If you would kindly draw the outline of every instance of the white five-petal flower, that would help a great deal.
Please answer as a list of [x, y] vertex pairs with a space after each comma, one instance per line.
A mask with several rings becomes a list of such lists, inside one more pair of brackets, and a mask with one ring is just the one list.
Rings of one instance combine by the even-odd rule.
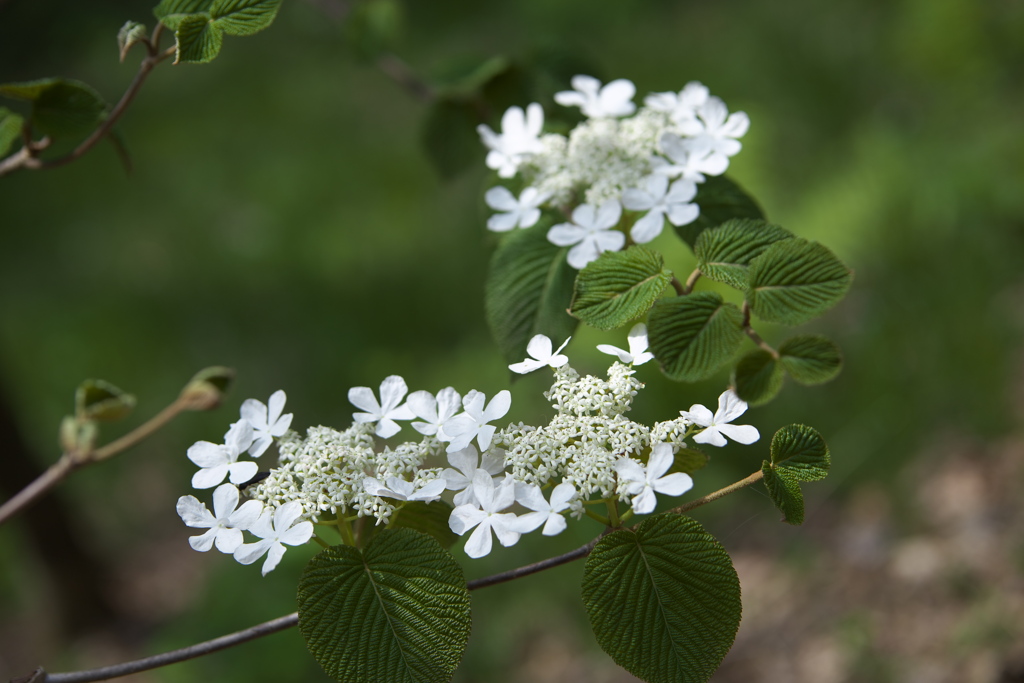
[[673, 461], [673, 450], [671, 444], [659, 443], [653, 447], [646, 467], [632, 458], [622, 458], [614, 466], [626, 494], [634, 496], [631, 502], [634, 513], [645, 514], [652, 512], [656, 506], [655, 492], [677, 497], [692, 488], [693, 482], [689, 475], [679, 472], [663, 476], [671, 466]]
[[653, 353], [647, 351], [649, 345], [646, 324], [637, 322], [630, 331], [627, 338], [629, 350], [627, 351], [611, 345], [603, 344], [596, 346], [600, 352], [617, 356], [620, 362], [636, 366], [641, 365], [654, 358]]
[[633, 115], [636, 108], [632, 100], [636, 90], [634, 84], [626, 79], [618, 79], [610, 82], [602, 87], [601, 83], [598, 79], [585, 75], [577, 75], [572, 78], [571, 83], [574, 90], [557, 92], [554, 97], [555, 101], [562, 106], [577, 106], [588, 118], [609, 118]]
[[233, 423], [225, 436], [223, 446], [204, 441], [197, 442], [187, 450], [187, 457], [201, 468], [192, 478], [192, 487], [198, 489], [211, 488], [221, 483], [226, 475], [232, 484], [241, 484], [252, 478], [259, 471], [256, 463], [248, 461], [237, 462], [238, 457], [250, 447], [253, 441], [253, 427], [246, 419]]
[[228, 554], [232, 553], [242, 544], [243, 536], [242, 531], [249, 529], [258, 518], [263, 510], [263, 503], [251, 499], [238, 508], [239, 494], [238, 488], [231, 484], [223, 484], [214, 490], [213, 499], [214, 513], [210, 512], [205, 505], [193, 496], [189, 495], [180, 497], [176, 506], [177, 512], [187, 526], [194, 528], [207, 528], [207, 532], [189, 538], [189, 543], [194, 550], [207, 553], [215, 543], [218, 550]]
[[543, 108], [537, 103], [531, 103], [524, 114], [523, 108], [516, 106], [508, 108], [502, 118], [502, 134], [497, 134], [489, 126], [482, 124], [476, 128], [483, 142], [490, 150], [486, 158], [486, 164], [489, 168], [497, 170], [500, 177], [509, 178], [514, 176], [520, 164], [530, 155], [544, 150], [539, 138], [543, 125]]
[[464, 412], [448, 420], [443, 426], [444, 434], [452, 440], [445, 451], [452, 453], [466, 448], [472, 440], [476, 439], [482, 451], [486, 451], [497, 428], [488, 423], [504, 416], [510, 408], [512, 394], [507, 390], [499, 391], [485, 407], [485, 395], [481, 392], [472, 389], [463, 399]]
[[555, 368], [560, 367], [568, 362], [568, 357], [560, 353], [572, 337], [567, 338], [558, 348], [552, 351], [552, 340], [544, 334], [539, 334], [532, 337], [527, 347], [527, 352], [530, 357], [518, 363], [510, 364], [509, 369], [518, 374], [526, 374], [543, 367], [548, 366]]
[[267, 405], [255, 399], [247, 399], [241, 406], [241, 417], [246, 420], [252, 425], [254, 432], [254, 440], [248, 450], [252, 457], [258, 457], [263, 454], [272, 443], [274, 438], [283, 436], [290, 426], [293, 418], [293, 413], [282, 415], [287, 396], [283, 390], [278, 390], [271, 395]]
[[721, 447], [726, 445], [726, 436], [742, 444], [751, 444], [759, 439], [759, 432], [755, 427], [748, 425], [738, 425], [728, 424], [748, 410], [748, 404], [741, 399], [730, 389], [720, 395], [718, 409], [714, 416], [706, 406], [698, 404], [692, 405], [689, 411], [679, 411], [682, 416], [705, 429], [694, 436], [694, 441]]
[[438, 499], [446, 487], [445, 479], [441, 478], [428, 481], [424, 483], [417, 489], [415, 483], [395, 477], [388, 477], [383, 484], [374, 477], [366, 477], [363, 481], [364, 490], [371, 495], [409, 501], [419, 501], [432, 502]]
[[453, 510], [449, 518], [449, 526], [453, 532], [461, 536], [471, 529], [476, 528], [465, 544], [465, 551], [470, 558], [485, 557], [492, 549], [491, 530], [497, 536], [500, 543], [506, 547], [513, 545], [518, 541], [521, 535], [515, 528], [517, 518], [515, 513], [502, 513], [515, 502], [515, 482], [509, 477], [496, 487], [489, 474], [480, 470], [476, 472], [473, 483], [478, 505], [474, 504], [461, 505]]
[[381, 402], [378, 402], [372, 390], [368, 387], [354, 387], [349, 390], [348, 395], [350, 403], [367, 412], [358, 412], [353, 414], [353, 419], [358, 423], [377, 422], [375, 433], [382, 438], [388, 438], [400, 431], [400, 427], [394, 420], [410, 420], [417, 417], [407, 405], [401, 403], [408, 390], [407, 386], [403, 378], [395, 374], [386, 378], [380, 385]]
[[509, 231], [516, 227], [527, 228], [536, 224], [541, 215], [540, 206], [551, 197], [550, 193], [543, 193], [532, 187], [525, 188], [517, 199], [512, 192], [503, 186], [497, 186], [488, 190], [485, 194], [485, 200], [488, 206], [502, 213], [496, 213], [488, 219], [487, 226], [489, 230], [500, 232]]
[[447, 387], [438, 392], [436, 396], [427, 391], [422, 390], [411, 393], [407, 400], [406, 405], [416, 417], [420, 418], [423, 422], [418, 421], [411, 424], [414, 429], [424, 435], [433, 435], [443, 442], [448, 440], [443, 431], [443, 424], [454, 416], [461, 406], [461, 395], [452, 387]]
[[633, 225], [630, 234], [635, 243], [641, 244], [649, 242], [661, 233], [666, 215], [673, 225], [678, 226], [686, 225], [696, 219], [699, 214], [699, 206], [691, 202], [697, 192], [697, 186], [693, 181], [683, 178], [678, 179], [669, 186], [669, 179], [666, 175], [655, 173], [644, 179], [643, 187], [626, 189], [622, 194], [622, 203], [625, 209], [648, 212]]
[[552, 227], [547, 234], [548, 240], [558, 246], [568, 246], [575, 245], [569, 252], [567, 260], [572, 267], [581, 269], [599, 257], [602, 252], [620, 250], [625, 243], [625, 234], [613, 229], [620, 220], [622, 207], [617, 199], [610, 199], [598, 207], [584, 203], [575, 208], [572, 215], [572, 222], [559, 224]]
[[296, 522], [303, 513], [302, 504], [297, 501], [291, 501], [274, 510], [266, 509], [248, 531], [262, 540], [249, 544], [243, 544], [234, 550], [233, 557], [242, 564], [252, 564], [266, 553], [267, 557], [261, 571], [264, 576], [276, 567], [286, 550], [285, 545], [299, 546], [308, 542], [313, 534], [314, 528], [312, 523], [308, 521]]
[[481, 471], [492, 477], [501, 474], [504, 470], [504, 452], [500, 450], [488, 451], [484, 454], [483, 461], [479, 463], [479, 454], [475, 446], [470, 444], [465, 448], [448, 454], [448, 461], [454, 467], [445, 469], [441, 476], [445, 480], [447, 490], [458, 491], [454, 498], [454, 502], [456, 506], [467, 504], [478, 504], [474, 492], [474, 479], [477, 473]]
[[520, 533], [528, 533], [543, 525], [542, 535], [552, 536], [562, 532], [567, 526], [565, 518], [561, 513], [569, 508], [570, 502], [575, 496], [577, 492], [572, 483], [564, 482], [555, 487], [551, 492], [550, 501], [546, 500], [539, 486], [516, 482], [515, 489], [517, 502], [534, 511], [518, 517], [512, 528]]

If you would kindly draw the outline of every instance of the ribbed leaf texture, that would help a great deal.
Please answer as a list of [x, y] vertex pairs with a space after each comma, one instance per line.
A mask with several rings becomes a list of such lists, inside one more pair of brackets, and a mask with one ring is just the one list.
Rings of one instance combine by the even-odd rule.
[[203, 13], [207, 14], [214, 0], [162, 0], [153, 10], [155, 17], [171, 30], [177, 31], [182, 20], [190, 15]]
[[558, 247], [550, 243], [546, 236], [551, 222], [543, 221], [532, 228], [515, 230], [505, 238], [492, 257], [485, 292], [486, 317], [493, 336], [504, 356], [512, 363], [524, 360], [528, 341], [536, 334], [546, 334], [557, 345], [570, 336], [576, 328], [577, 320], [566, 312], [571, 303], [576, 272], [566, 261], [567, 248]]
[[701, 292], [683, 296], [659, 300], [652, 309], [648, 321], [648, 331], [651, 350], [659, 361], [664, 373], [674, 380], [692, 382], [707, 378], [732, 357], [743, 339], [742, 314], [733, 304], [724, 302], [719, 294], [712, 292]]
[[782, 365], [795, 381], [808, 385], [820, 384], [831, 380], [840, 372], [842, 365], [841, 351], [836, 344], [824, 336], [812, 335], [799, 335], [786, 340], [779, 348]]
[[447, 550], [460, 538], [450, 529], [448, 521], [453, 507], [441, 499], [430, 503], [418, 501], [404, 503], [392, 513], [388, 526], [372, 526], [371, 536], [390, 528], [406, 528], [421, 532], [433, 537]]
[[817, 431], [805, 425], [789, 425], [777, 431], [773, 437], [770, 450], [772, 460], [763, 462], [762, 471], [766, 488], [774, 504], [783, 514], [783, 521], [795, 525], [802, 524], [804, 517], [804, 506], [800, 483], [820, 480], [826, 477], [830, 466], [830, 454], [826, 443]]
[[268, 27], [274, 21], [282, 0], [213, 0], [209, 10], [213, 23], [227, 35], [238, 36], [246, 36], [254, 34]]
[[610, 330], [624, 325], [636, 318], [646, 314], [671, 280], [672, 272], [664, 268], [664, 260], [660, 253], [641, 246], [634, 246], [622, 252], [606, 252], [581, 270], [575, 279], [575, 291], [571, 310], [572, 314], [589, 325], [604, 330]]
[[106, 104], [97, 91], [87, 84], [73, 80], [54, 78], [47, 78], [34, 81], [0, 84], [0, 95], [32, 102], [30, 121], [35, 130], [56, 139], [82, 137], [91, 132], [106, 115]]
[[175, 63], [207, 63], [213, 60], [219, 53], [222, 46], [223, 36], [222, 31], [212, 22], [207, 14], [185, 15], [178, 24], [175, 35], [177, 42], [177, 53]]
[[759, 348], [745, 354], [738, 363], [733, 374], [733, 385], [738, 396], [752, 406], [761, 405], [768, 402], [776, 396], [782, 387], [785, 374], [780, 364], [768, 351]]
[[619, 530], [601, 538], [586, 562], [582, 588], [583, 598], [595, 636], [603, 650], [630, 673], [650, 683], [702, 683], [710, 679], [734, 641], [741, 617], [740, 585], [729, 556], [719, 543], [694, 520], [680, 515], [667, 514], [650, 517], [633, 530]]
[[24, 121], [23, 117], [4, 107], [0, 107], [0, 157], [6, 156], [14, 142], [20, 139]]
[[787, 469], [773, 469], [768, 461], [764, 461], [762, 467], [763, 481], [773, 503], [783, 515], [782, 521], [794, 525], [801, 525], [804, 520], [804, 506], [802, 493], [798, 481]]
[[732, 180], [724, 176], [710, 176], [702, 183], [698, 184], [698, 191], [694, 201], [700, 208], [700, 213], [697, 219], [687, 225], [675, 227], [677, 233], [692, 249], [702, 231], [717, 226], [732, 218], [765, 219], [764, 214], [754, 199]]
[[470, 601], [463, 573], [456, 560], [431, 537], [408, 529], [387, 529], [375, 537], [363, 552], [349, 546], [334, 546], [319, 553], [309, 563], [298, 585], [299, 627], [310, 651], [327, 673], [343, 683], [439, 683], [450, 680], [462, 656], [471, 629]]
[[792, 233], [776, 225], [757, 219], [733, 218], [716, 227], [703, 231], [697, 239], [694, 250], [698, 260], [698, 267], [703, 275], [713, 280], [724, 283], [741, 290], [746, 290], [749, 263], [773, 243], [793, 237]]
[[796, 238], [773, 243], [751, 262], [748, 277], [747, 299], [754, 313], [764, 320], [790, 325], [801, 324], [819, 315], [837, 303], [846, 293], [852, 281], [852, 273], [829, 249], [818, 243]]

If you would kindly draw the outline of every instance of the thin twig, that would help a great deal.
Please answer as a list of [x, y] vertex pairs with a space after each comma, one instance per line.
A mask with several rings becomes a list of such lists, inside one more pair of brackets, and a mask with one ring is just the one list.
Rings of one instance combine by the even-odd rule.
[[699, 269], [695, 269], [688, 277], [685, 284], [681, 295], [687, 295], [691, 293], [697, 281], [702, 274]]
[[778, 360], [780, 356], [779, 352], [771, 346], [754, 330], [750, 324], [751, 311], [748, 302], [744, 301], [742, 310], [743, 314], [743, 330], [752, 341], [758, 346], [769, 353], [773, 359]]
[[599, 536], [587, 544], [567, 553], [538, 562], [511, 570], [467, 582], [468, 589], [473, 590], [516, 579], [576, 560], [588, 556], [600, 538]]
[[377, 67], [386, 75], [409, 92], [414, 97], [420, 101], [426, 103], [432, 102], [436, 96], [432, 87], [417, 75], [413, 71], [406, 63], [394, 54], [387, 53], [380, 56], [376, 62]]
[[696, 508], [704, 505], [741, 489], [762, 479], [763, 475], [762, 471], [758, 470], [742, 480], [670, 510], [669, 513], [682, 514]]

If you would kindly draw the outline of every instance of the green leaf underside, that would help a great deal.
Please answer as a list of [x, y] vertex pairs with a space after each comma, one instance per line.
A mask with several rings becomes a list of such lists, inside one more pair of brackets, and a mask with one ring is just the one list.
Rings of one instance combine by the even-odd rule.
[[659, 361], [665, 374], [675, 380], [692, 382], [707, 378], [732, 357], [743, 339], [742, 314], [733, 304], [724, 302], [719, 294], [712, 292], [700, 292], [686, 296], [659, 300], [650, 312], [648, 327], [651, 350]]
[[78, 81], [52, 78], [35, 81], [0, 85], [0, 95], [32, 102], [31, 124], [38, 131], [53, 138], [80, 137], [90, 133], [105, 116], [106, 104], [100, 95], [90, 86]]
[[237, 36], [245, 36], [252, 35], [268, 27], [274, 21], [282, 0], [214, 0], [210, 7], [209, 12], [214, 25], [228, 35]]
[[675, 229], [680, 238], [693, 248], [699, 236], [704, 230], [715, 227], [732, 218], [764, 219], [765, 217], [755, 200], [733, 181], [725, 176], [708, 176], [705, 182], [698, 184], [698, 191], [693, 201], [700, 207], [700, 213], [697, 219], [684, 226], [679, 226]]
[[714, 228], [703, 231], [696, 241], [694, 249], [701, 274], [713, 280], [724, 283], [740, 290], [746, 289], [749, 263], [764, 251], [770, 245], [781, 240], [793, 237], [792, 233], [776, 225], [757, 219], [736, 218], [729, 220]]
[[791, 472], [793, 477], [801, 481], [817, 481], [826, 477], [830, 466], [830, 454], [826, 442], [816, 430], [806, 425], [795, 424], [784, 427], [777, 431], [773, 437], [770, 449], [772, 466], [777, 469], [783, 468]]
[[782, 387], [784, 376], [784, 372], [779, 362], [774, 359], [770, 353], [762, 349], [755, 349], [742, 357], [735, 369], [733, 377], [733, 383], [738, 396], [752, 406], [760, 405], [766, 403], [776, 396]]
[[680, 448], [674, 455], [673, 464], [669, 472], [682, 472], [688, 474], [692, 474], [704, 468], [709, 463], [709, 456], [701, 450], [694, 448]]
[[572, 314], [589, 325], [602, 330], [615, 329], [646, 313], [671, 281], [672, 272], [664, 268], [664, 260], [660, 253], [641, 246], [634, 246], [622, 252], [607, 252], [583, 268], [576, 277], [574, 297], [571, 310]]
[[582, 588], [583, 599], [596, 637], [603, 650], [629, 672], [651, 683], [702, 683], [710, 678], [733, 643], [741, 619], [740, 583], [727, 552], [692, 518], [664, 513], [643, 521], [635, 530], [618, 530], [602, 538], [587, 559]]
[[786, 469], [774, 470], [768, 461], [763, 461], [762, 470], [764, 484], [773, 503], [783, 515], [783, 521], [795, 525], [801, 525], [804, 519], [804, 503], [798, 480]]
[[842, 365], [842, 355], [837, 345], [826, 337], [813, 335], [799, 335], [786, 340], [779, 348], [782, 365], [795, 381], [808, 385], [820, 384], [831, 380], [840, 372]]
[[819, 315], [837, 303], [846, 293], [852, 281], [852, 273], [830, 250], [818, 243], [796, 238], [792, 238], [769, 245], [750, 265], [746, 297], [754, 313], [764, 320], [789, 325], [801, 324]]
[[333, 546], [316, 555], [307, 566], [298, 586], [299, 628], [312, 654], [329, 675], [344, 683], [441, 683], [450, 679], [458, 665], [468, 640], [471, 622], [470, 600], [462, 571], [455, 559], [430, 536], [408, 529], [388, 529], [375, 536], [363, 552], [349, 546]]
[[222, 46], [223, 35], [220, 29], [210, 21], [209, 15], [201, 14], [185, 16], [180, 22], [176, 30], [177, 48], [177, 55], [175, 63], [207, 63], [216, 58]]
[[82, 418], [105, 421], [111, 421], [119, 419], [127, 415], [134, 408], [136, 398], [108, 382], [101, 380], [86, 380], [77, 388], [75, 400], [76, 414]]
[[558, 247], [550, 243], [546, 237], [550, 221], [543, 221], [530, 229], [516, 229], [503, 240], [492, 257], [485, 290], [485, 306], [488, 325], [503, 355], [512, 363], [524, 360], [528, 341], [536, 334], [546, 334], [557, 346], [574, 332], [578, 321], [566, 312], [571, 303], [576, 272], [566, 261], [567, 248]]
[[373, 527], [382, 530], [386, 528], [405, 528], [424, 533], [434, 538], [446, 549], [450, 548], [459, 538], [450, 528], [448, 523], [453, 507], [444, 501], [440, 500], [429, 503], [420, 501], [406, 502], [392, 513], [388, 527]]
[[19, 115], [4, 107], [0, 107], [0, 157], [6, 156], [14, 143], [21, 137], [21, 133], [24, 123], [24, 119]]
[[200, 14], [209, 17], [208, 12], [214, 0], [162, 0], [153, 10], [155, 17], [168, 28], [173, 31], [177, 31], [183, 19], [191, 15]]

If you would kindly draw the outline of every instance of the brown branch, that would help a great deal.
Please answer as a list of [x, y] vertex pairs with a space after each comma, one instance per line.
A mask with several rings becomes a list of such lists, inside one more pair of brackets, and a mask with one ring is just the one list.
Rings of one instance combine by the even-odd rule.
[[711, 493], [670, 510], [669, 513], [682, 514], [730, 494], [762, 479], [763, 475], [762, 471], [758, 470], [744, 479]]
[[751, 340], [758, 346], [769, 353], [773, 359], [778, 360], [780, 356], [779, 352], [771, 346], [754, 330], [750, 324], [751, 310], [748, 302], [744, 301], [742, 310], [743, 314], [742, 326], [744, 331]]

